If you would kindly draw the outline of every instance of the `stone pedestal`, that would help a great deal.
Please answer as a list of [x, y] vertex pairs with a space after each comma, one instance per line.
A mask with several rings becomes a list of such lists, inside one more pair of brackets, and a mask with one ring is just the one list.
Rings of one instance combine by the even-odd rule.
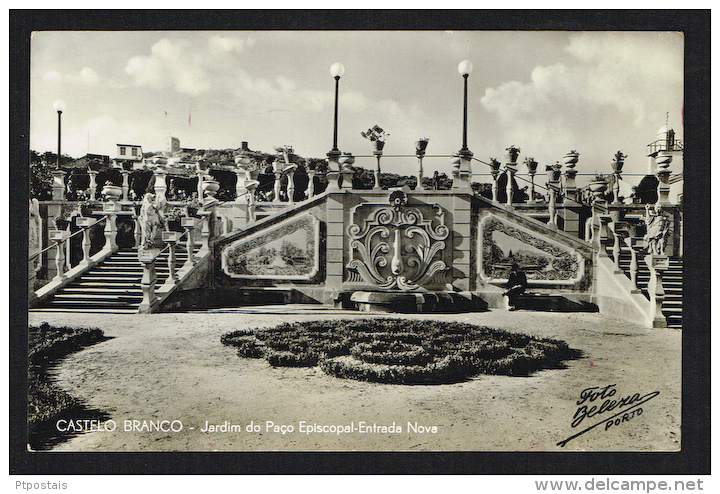
[[328, 165], [327, 176], [328, 182], [327, 191], [340, 191], [339, 178], [340, 173], [339, 170], [339, 159], [341, 155], [341, 151], [334, 149], [327, 153], [328, 161]]
[[513, 189], [513, 183], [515, 174], [517, 171], [517, 167], [516, 163], [506, 163], [506, 174], [507, 178], [506, 191], [506, 205], [512, 209]]
[[96, 199], [97, 189], [97, 176], [98, 172], [93, 170], [89, 170], [88, 173], [90, 178], [89, 187], [90, 196], [89, 199], [94, 200]]
[[66, 188], [65, 183], [65, 178], [66, 172], [59, 170], [53, 170], [52, 172], [53, 180], [51, 188], [52, 188], [52, 200], [62, 201], [65, 197], [65, 192]]
[[162, 232], [162, 240], [167, 243], [169, 252], [168, 259], [169, 274], [164, 285], [173, 285], [177, 283], [178, 279], [176, 268], [176, 245], [179, 239], [180, 234], [177, 232], [169, 232], [166, 231]]
[[575, 178], [578, 172], [577, 170], [571, 169], [566, 169], [565, 174], [564, 193], [563, 204], [566, 205], [577, 200], [577, 191], [576, 180]]
[[76, 219], [77, 226], [83, 228], [83, 236], [82, 245], [83, 257], [82, 264], [90, 264], [90, 249], [91, 245], [90, 236], [90, 229], [97, 221], [95, 218], [89, 218], [81, 217]]
[[155, 181], [155, 185], [154, 185], [156, 197], [156, 204], [163, 206], [167, 201], [166, 195], [167, 187], [166, 181], [167, 173], [164, 167], [158, 167], [154, 171]]
[[129, 176], [130, 172], [124, 169], [121, 171], [122, 175], [122, 200], [124, 201], [128, 201], [129, 199]]
[[648, 314], [648, 323], [652, 323], [653, 328], [667, 327], [667, 320], [662, 311], [662, 306], [665, 296], [665, 292], [663, 286], [663, 273], [669, 266], [669, 257], [662, 255], [653, 255], [645, 255], [645, 260], [650, 270], [650, 279], [648, 285], [648, 290], [650, 297], [650, 310]]
[[374, 190], [381, 190], [380, 178], [381, 170], [381, 165], [382, 151], [377, 150], [372, 153], [376, 156], [377, 164], [374, 174]]
[[157, 280], [155, 265], [156, 259], [160, 252], [160, 249], [140, 249], [138, 253], [138, 257], [143, 267], [143, 272], [141, 282], [141, 287], [143, 294], [143, 298], [138, 309], [138, 313], [152, 313], [157, 312], [160, 304], [155, 292], [155, 287]]
[[473, 154], [470, 150], [462, 150], [459, 152], [460, 162], [456, 174], [454, 178], [452, 188], [464, 191], [468, 191], [471, 190], [472, 169], [471, 162]]
[[195, 227], [195, 219], [191, 217], [182, 217], [181, 220], [181, 226], [185, 229], [187, 237], [186, 242], [186, 248], [188, 257], [186, 262], [189, 266], [193, 266], [196, 262], [194, 254], [194, 241], [193, 237], [192, 232]]
[[113, 202], [108, 202], [103, 204], [103, 211], [92, 213], [96, 215], [106, 215], [107, 219], [105, 223], [104, 233], [105, 237], [105, 244], [103, 249], [110, 250], [117, 250], [117, 245], [116, 241], [117, 233], [117, 216], [120, 211], [120, 204]]
[[70, 233], [64, 230], [51, 230], [49, 233], [49, 239], [56, 243], [56, 253], [55, 260], [56, 274], [54, 279], [57, 281], [61, 281], [66, 279], [66, 258], [65, 245]]

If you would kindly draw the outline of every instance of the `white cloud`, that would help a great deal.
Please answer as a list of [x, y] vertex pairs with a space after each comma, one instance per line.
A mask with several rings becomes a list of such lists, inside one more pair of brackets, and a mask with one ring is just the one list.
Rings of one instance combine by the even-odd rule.
[[[556, 156], [561, 144], [568, 149], [593, 138], [589, 130], [605, 123], [630, 123], [635, 129], [656, 128], [659, 110], [663, 109], [679, 111], [679, 103], [669, 95], [682, 95], [682, 45], [667, 37], [658, 38], [631, 33], [625, 35], [598, 33], [582, 33], [572, 36], [566, 50], [575, 59], [549, 66], [536, 66], [531, 73], [529, 82], [510, 81], [486, 90], [481, 102], [486, 110], [496, 115], [504, 139], [514, 139], [535, 150], [547, 149], [552, 145]], [[577, 125], [585, 120], [588, 125]]]
[[43, 74], [43, 79], [47, 81], [57, 81], [61, 80], [62, 76], [61, 75], [58, 71], [54, 70], [53, 70]]
[[50, 82], [62, 82], [77, 83], [87, 85], [95, 85], [99, 83], [101, 79], [100, 77], [94, 69], [87, 67], [83, 67], [78, 74], [63, 74], [56, 70], [53, 70], [43, 73], [43, 80]]
[[189, 43], [182, 41], [173, 41], [163, 38], [152, 46], [150, 56], [136, 56], [130, 59], [125, 69], [127, 73], [133, 77], [135, 86], [139, 87], [146, 86], [157, 89], [173, 86], [178, 93], [194, 96], [207, 92], [212, 87], [204, 66], [204, 60], [202, 56], [193, 52]]
[[208, 42], [211, 49], [214, 53], [233, 53], [231, 52], [239, 53], [243, 51], [245, 45], [243, 39], [236, 37], [231, 37], [216, 35], [214, 35], [209, 38]]
[[96, 71], [91, 68], [85, 67], [81, 70], [79, 78], [84, 84], [94, 85], [96, 84], [101, 80]]

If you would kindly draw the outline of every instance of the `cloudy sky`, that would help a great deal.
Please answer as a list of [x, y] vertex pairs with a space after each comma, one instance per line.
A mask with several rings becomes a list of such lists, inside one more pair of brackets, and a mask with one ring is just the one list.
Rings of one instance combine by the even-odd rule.
[[[554, 163], [572, 148], [580, 152], [579, 173], [609, 172], [611, 159], [618, 149], [629, 155], [625, 168], [628, 173], [647, 172], [646, 147], [668, 116], [670, 125], [682, 139], [683, 77], [683, 38], [679, 33], [647, 32], [357, 31], [224, 31], [36, 32], [31, 41], [31, 149], [57, 151], [57, 116], [52, 105], [59, 98], [67, 104], [62, 117], [62, 152], [78, 158], [89, 152], [114, 156], [116, 143], [140, 144], [144, 151], [163, 151], [168, 135], [178, 137], [183, 148], [237, 148], [246, 140], [251, 149], [272, 152], [275, 147], [289, 144], [303, 157], [324, 157], [332, 146], [334, 85], [329, 66], [340, 61], [346, 68], [340, 84], [338, 148], [356, 155], [371, 155], [371, 146], [359, 133], [377, 123], [389, 133], [385, 154], [412, 155], [417, 138], [430, 137], [428, 155], [450, 155], [462, 147], [462, 78], [456, 68], [466, 58], [475, 66], [469, 80], [468, 146], [478, 159], [503, 158], [505, 148], [513, 144], [521, 148], [521, 160], [531, 155], [542, 165]], [[385, 158], [382, 171], [414, 174], [416, 159]], [[426, 158], [424, 170], [450, 171], [452, 158]], [[355, 163], [373, 169], [375, 160], [368, 158]], [[475, 162], [478, 172], [485, 166]]]

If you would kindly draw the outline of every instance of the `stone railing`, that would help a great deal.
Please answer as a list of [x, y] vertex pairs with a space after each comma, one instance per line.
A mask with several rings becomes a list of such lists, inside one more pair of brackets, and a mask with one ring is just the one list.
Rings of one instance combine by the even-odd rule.
[[[54, 261], [55, 275], [43, 286], [36, 290], [34, 286], [29, 289], [29, 302], [33, 302], [41, 300], [50, 296], [69, 282], [81, 275], [114, 252], [117, 248], [113, 243], [114, 238], [107, 235], [108, 230], [114, 227], [113, 215], [100, 212], [98, 219], [87, 217], [76, 218], [76, 225], [81, 228], [74, 233], [70, 233], [70, 227], [66, 230], [49, 230], [49, 238], [52, 244], [32, 255], [28, 260], [29, 270], [37, 270], [42, 267], [44, 255], [54, 250], [55, 254]], [[106, 241], [102, 249], [95, 253], [91, 251], [90, 231], [93, 227], [105, 223]], [[72, 266], [72, 239], [82, 234], [81, 248], [83, 255], [82, 259], [76, 264]]]

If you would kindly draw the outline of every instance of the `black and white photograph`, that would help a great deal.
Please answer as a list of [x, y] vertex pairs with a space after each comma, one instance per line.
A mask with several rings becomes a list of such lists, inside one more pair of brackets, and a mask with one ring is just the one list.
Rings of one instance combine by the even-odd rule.
[[36, 30], [29, 38], [28, 130], [22, 187], [27, 187], [27, 238], [14, 238], [18, 251], [27, 248], [27, 283], [12, 289], [27, 303], [27, 450], [32, 454], [63, 453], [471, 453], [687, 453], [683, 369], [688, 333], [710, 333], [702, 318], [704, 299], [688, 298], [694, 226], [686, 224], [685, 190], [710, 188], [687, 177], [709, 176], [709, 155], [686, 154], [686, 125], [687, 59], [686, 34], [672, 29], [228, 29], [134, 29]]

